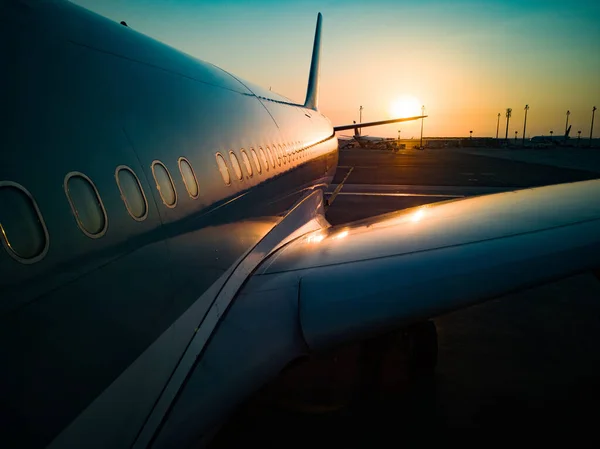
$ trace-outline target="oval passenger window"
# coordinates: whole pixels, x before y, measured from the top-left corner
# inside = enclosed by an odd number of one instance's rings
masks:
[[[261,146],[259,149],[260,156],[264,164],[266,172],[267,171],[269,171],[269,162],[267,156]]]
[[[219,170],[224,181],[226,185],[230,184],[231,180],[228,168],[224,159],[221,154],[216,153],[216,159]]]
[[[107,226],[107,218],[106,213],[98,192],[91,180],[86,176],[80,173],[71,173],[66,176],[65,181],[65,190],[73,212],[80,229],[88,236],[92,238],[99,238],[106,232]]]
[[[165,205],[170,208],[175,207],[177,200],[177,195],[170,174],[165,166],[160,161],[154,161],[152,165],[152,170],[156,185],[162,200]]]
[[[247,171],[248,175],[251,177],[253,176],[253,172],[250,160],[245,150],[241,150],[242,159]]]
[[[235,173],[239,181],[240,180],[241,180],[243,176],[241,168],[239,161],[237,157],[233,151],[229,152],[231,162]]]
[[[287,164],[288,160],[287,159],[287,155],[285,147],[285,145],[284,144],[283,149],[281,145],[278,145],[279,150],[282,156],[283,163],[286,164]]]
[[[275,160],[276,158],[273,154],[273,150],[272,152],[271,148],[267,147],[267,152],[273,169],[274,168],[276,167]]]
[[[139,180],[133,171],[127,167],[122,166],[117,168],[117,173],[116,177],[121,196],[129,213],[135,220],[140,221],[144,220],[146,218],[148,209],[147,201],[140,183]]]
[[[251,149],[251,154],[254,162],[257,168],[257,170],[259,174],[262,173],[262,168],[257,154],[255,150],[253,149]]]
[[[37,205],[29,193],[18,184],[10,182],[0,182],[0,238],[5,248],[12,257],[23,263],[32,263],[41,259],[47,251],[49,243],[48,233]]]
[[[184,158],[179,158],[179,166],[182,177],[187,190],[190,197],[194,199],[198,198],[199,193],[199,189],[196,177],[193,169],[189,161]]]
[[[273,148],[273,150],[276,154],[277,158],[277,162],[278,166],[281,166],[282,162],[282,157],[281,148],[280,146],[278,147],[274,145]]]

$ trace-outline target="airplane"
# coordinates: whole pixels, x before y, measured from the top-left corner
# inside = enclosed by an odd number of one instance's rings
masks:
[[[323,194],[335,174],[338,157],[336,132],[353,125],[334,126],[319,110],[318,98],[322,16],[318,14],[305,103],[297,104],[121,25],[63,0],[0,0],[1,107],[0,200],[0,345],[3,364],[0,376],[0,438],[3,447],[96,448],[170,448],[209,444],[214,433],[244,400],[315,354],[333,354],[348,343],[367,351],[372,337],[383,339],[446,312],[600,266],[600,181],[595,180],[478,197],[399,211],[340,226],[328,225]],[[425,340],[435,343],[432,330]]]
[[[362,128],[363,124],[356,125],[355,121],[352,123],[356,126],[353,127],[354,131],[354,136],[343,136],[346,137],[350,137],[358,143],[360,147],[364,148],[373,145],[378,145],[382,144],[388,146],[397,143],[397,139],[393,138],[379,137],[375,136],[361,135],[359,126]]]
[[[565,134],[561,136],[543,136],[545,135],[539,136],[535,136],[530,139],[531,142],[537,144],[563,145],[568,142],[570,138],[569,133],[570,135],[571,126],[573,125],[569,125],[565,132]]]

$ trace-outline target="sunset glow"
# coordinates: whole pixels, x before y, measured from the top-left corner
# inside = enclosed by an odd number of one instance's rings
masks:
[[[421,114],[421,104],[418,99],[412,96],[405,95],[393,101],[390,107],[391,116],[394,118],[408,117],[417,116]]]
[[[367,3],[350,0],[346,2],[286,2],[226,0],[222,2],[199,0],[72,0],[115,21],[126,20],[131,28],[224,69],[238,77],[272,90],[300,103],[304,103],[317,11],[323,14],[319,109],[335,125],[381,120],[398,116],[420,115],[420,107],[424,104],[427,117],[424,123],[424,136],[470,136],[496,136],[497,114],[501,112],[500,129],[505,127],[505,108],[513,108],[508,135],[523,131],[524,107],[528,103],[527,135],[532,136],[565,130],[565,112],[569,110],[574,134],[589,135],[592,107],[600,105],[600,30],[597,19],[600,15],[600,3],[596,0],[574,0],[567,2],[556,0],[486,0],[401,2],[377,0]],[[404,138],[420,135],[420,121],[378,127],[372,135],[397,137],[399,129]],[[600,137],[600,126],[595,126],[594,135]]]

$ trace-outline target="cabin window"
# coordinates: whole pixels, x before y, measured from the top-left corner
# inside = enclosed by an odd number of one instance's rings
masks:
[[[30,193],[20,185],[9,181],[2,181],[0,185],[0,239],[8,254],[18,261],[24,263],[33,263],[43,259],[49,247],[49,236],[39,208]]]
[[[251,154],[256,167],[259,174],[262,173],[262,168],[257,154],[255,150],[253,149],[251,149]]]
[[[178,162],[179,162],[179,168],[185,185],[189,195],[193,199],[197,199],[199,194],[199,189],[197,179],[194,171],[192,167],[190,162],[185,158],[181,157]]]
[[[285,144],[283,144],[282,151],[284,165],[291,161],[287,152],[287,148]],[[281,146],[280,147],[281,149]]]
[[[253,175],[253,171],[251,163],[249,158],[245,150],[241,150],[242,160],[246,168],[247,173],[251,178]]]
[[[65,178],[64,185],[65,191],[78,225],[84,234],[91,238],[98,238],[103,236],[107,229],[108,222],[106,212],[97,189],[90,179],[86,175],[76,172],[71,172]]]
[[[139,180],[135,173],[128,166],[118,166],[115,172],[116,181],[120,191],[121,197],[125,205],[127,210],[131,217],[138,221],[142,221],[147,217],[148,209],[148,203]]]
[[[270,149],[272,148],[267,147],[267,151],[272,167],[275,168],[276,155],[275,157],[273,154],[273,150]]]
[[[231,162],[235,173],[238,180],[242,180],[243,175],[239,161],[237,157],[233,151],[229,151],[230,160]]]
[[[218,167],[224,182],[226,185],[230,185],[231,181],[231,179],[229,171],[225,161],[222,155],[218,153],[216,155],[216,159]]]
[[[259,153],[264,165],[266,171],[269,171],[269,162],[266,154],[262,147],[259,147]]]
[[[159,161],[154,161],[152,164],[152,170],[156,185],[156,187],[164,204],[170,208],[175,208],[177,201],[177,195],[171,175],[165,165]]]

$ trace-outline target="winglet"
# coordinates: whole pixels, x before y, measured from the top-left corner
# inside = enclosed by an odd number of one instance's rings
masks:
[[[318,12],[313,49],[308,84],[306,98],[304,106],[317,111],[318,105],[319,70],[320,62],[320,50],[322,14]]]

